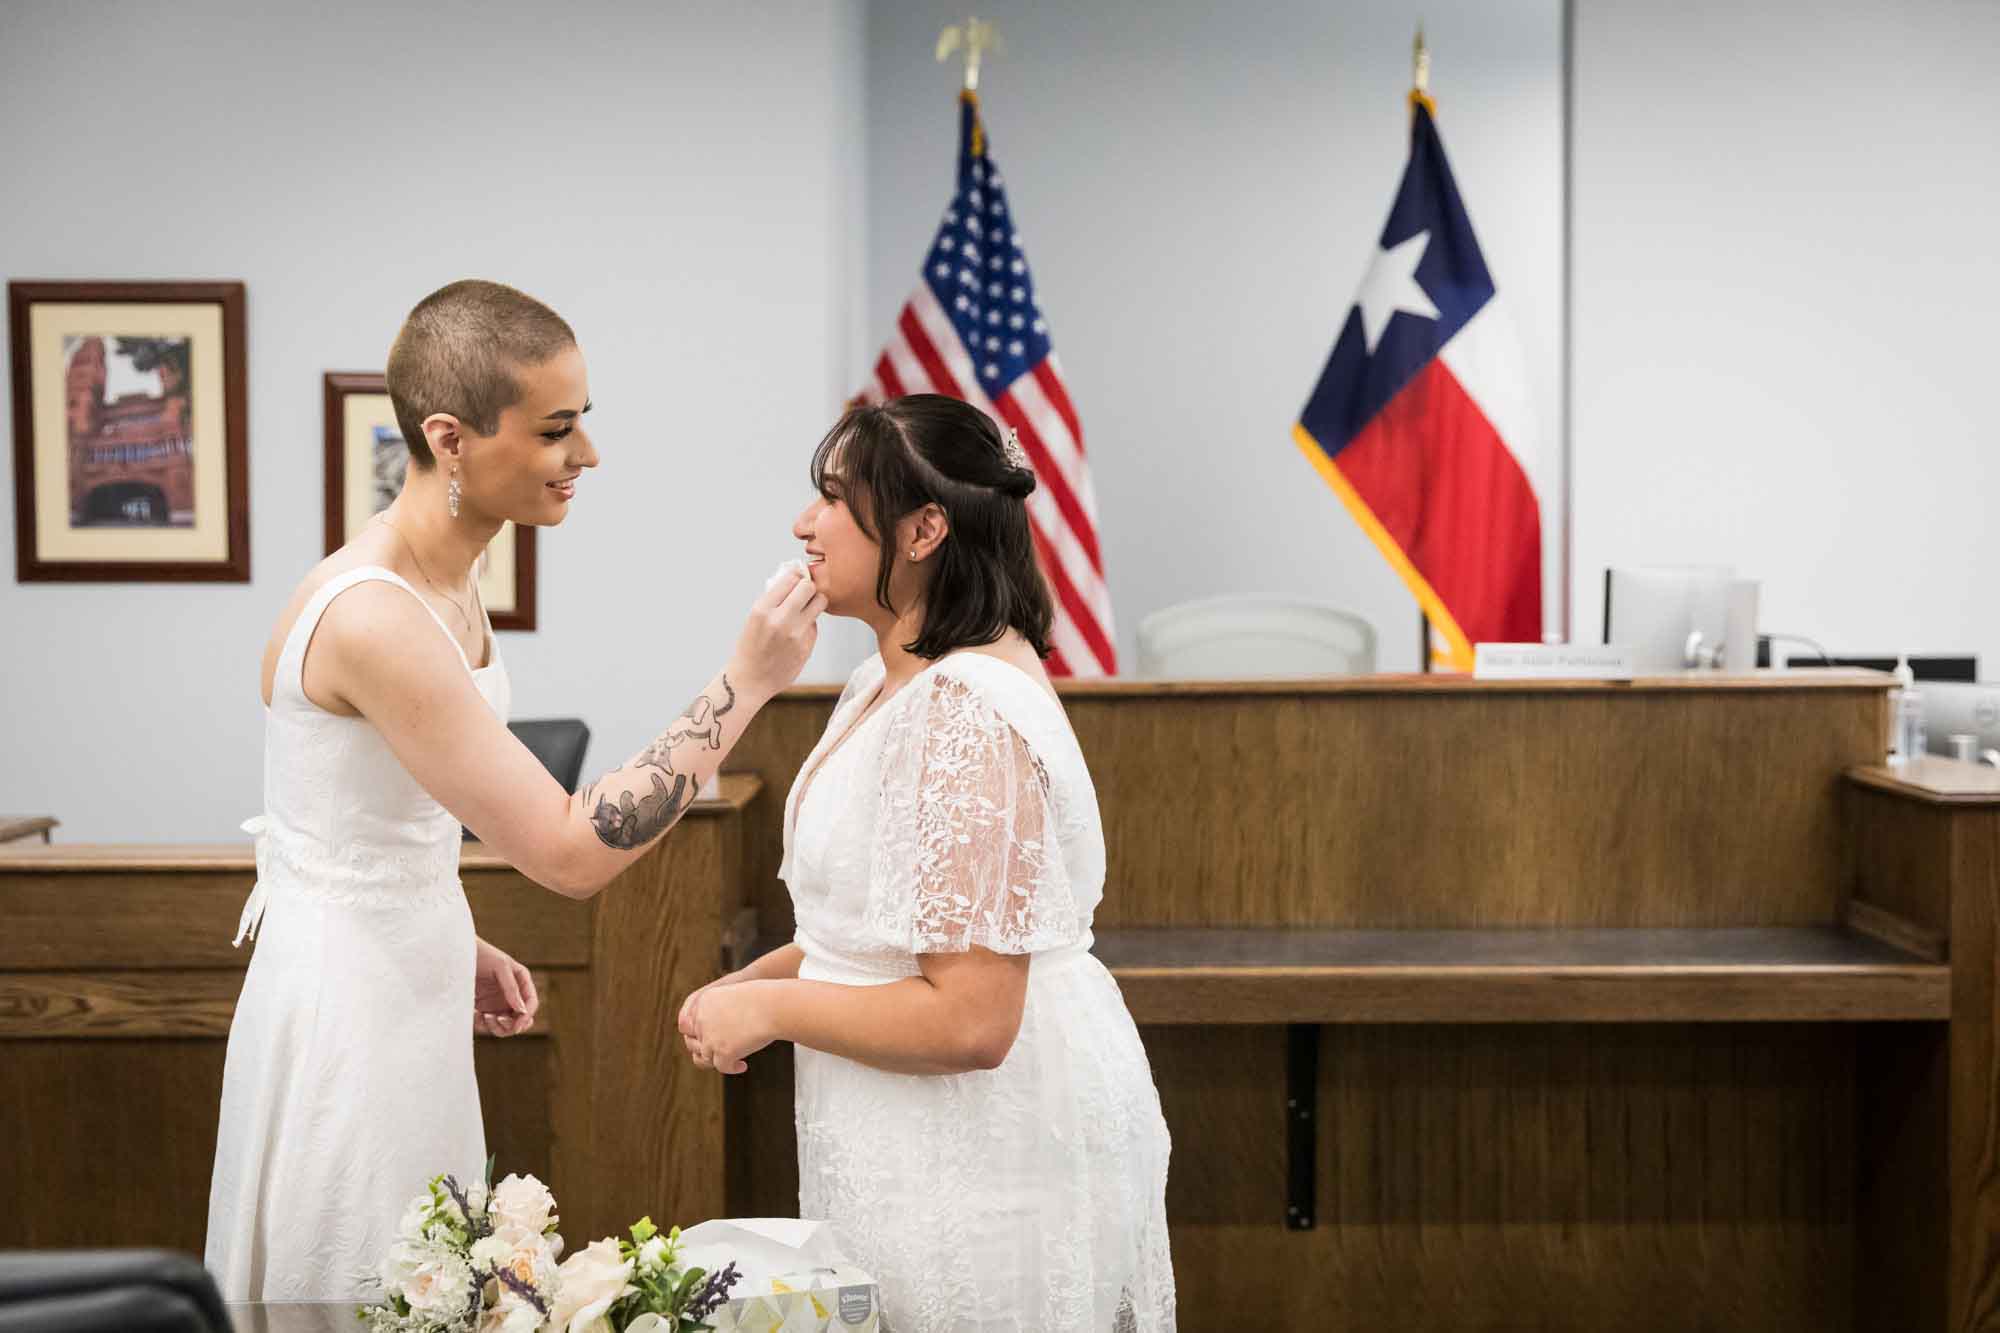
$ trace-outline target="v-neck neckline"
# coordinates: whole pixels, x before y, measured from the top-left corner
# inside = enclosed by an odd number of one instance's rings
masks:
[[[794,805],[794,817],[804,809],[805,802],[823,772],[838,755],[842,753],[864,727],[886,712],[908,683],[886,699],[882,697],[882,688],[879,682],[859,714],[832,745],[814,758],[809,769],[803,772],[798,789],[798,797]]]

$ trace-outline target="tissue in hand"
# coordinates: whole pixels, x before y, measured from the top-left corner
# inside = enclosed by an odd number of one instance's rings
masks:
[[[717,1219],[688,1228],[681,1233],[681,1263],[713,1271],[733,1261],[742,1277],[731,1290],[731,1299],[709,1318],[715,1333],[879,1333],[879,1292],[874,1278],[848,1264],[826,1223],[795,1219]]]
[[[810,577],[803,560],[793,559],[781,563],[773,574],[767,579],[766,592],[782,584]]]

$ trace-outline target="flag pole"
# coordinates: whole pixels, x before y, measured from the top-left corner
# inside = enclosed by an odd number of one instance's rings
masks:
[[[1411,99],[1413,112],[1416,105],[1430,105],[1428,90],[1430,67],[1430,56],[1421,18],[1416,29],[1412,52],[1412,86]],[[1420,672],[1430,675],[1433,667],[1433,658],[1431,628],[1427,614],[1419,607],[1419,646]]]

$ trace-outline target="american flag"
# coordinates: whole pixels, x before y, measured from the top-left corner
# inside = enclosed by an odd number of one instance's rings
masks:
[[[975,94],[961,94],[961,133],[956,188],[926,259],[923,276],[903,310],[861,398],[875,404],[910,393],[933,392],[964,400],[1017,432],[1039,482],[1027,503],[1038,554],[1055,599],[1050,674],[1084,677],[1116,674],[1111,611],[1098,537],[1096,509],[1077,416],[1066,389],[999,172],[989,157]]]

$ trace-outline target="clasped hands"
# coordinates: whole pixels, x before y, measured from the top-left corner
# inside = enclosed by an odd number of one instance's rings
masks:
[[[747,1058],[776,1040],[770,1017],[770,988],[779,983],[745,978],[730,974],[690,994],[680,1009],[678,1025],[691,1059],[698,1068],[711,1068],[723,1074],[741,1074],[747,1070]]]

